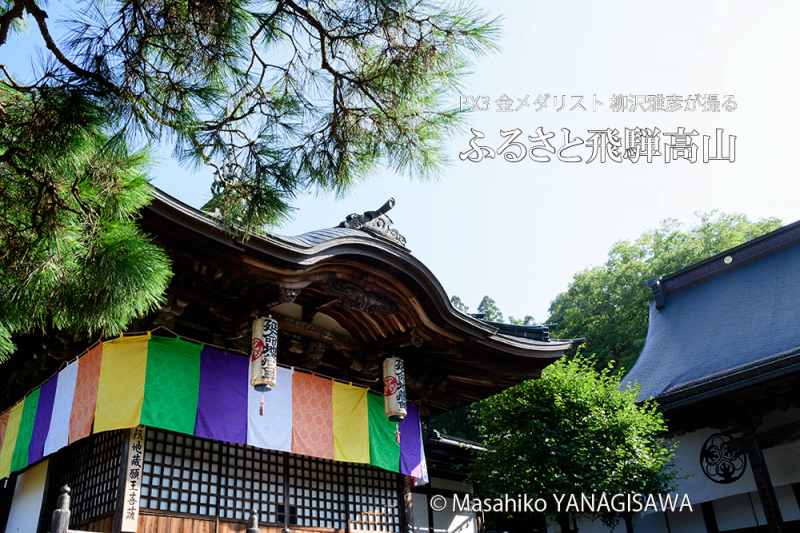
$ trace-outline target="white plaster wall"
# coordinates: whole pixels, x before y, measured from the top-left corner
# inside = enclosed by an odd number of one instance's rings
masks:
[[[782,516],[784,521],[800,520],[800,507],[790,486],[782,486],[776,488],[776,492]]]
[[[743,476],[734,483],[726,484],[714,483],[705,476],[700,468],[699,457],[701,448],[706,438],[719,430],[712,428],[704,428],[697,431],[676,437],[678,447],[674,461],[679,473],[678,492],[689,494],[692,505],[696,506],[702,502],[716,500],[739,494],[745,494],[756,491],[751,468],[749,463]],[[800,482],[800,440],[764,450],[764,457],[774,486],[779,487]],[[762,429],[767,429],[792,422],[800,419],[800,408],[772,412],[766,416]]]
[[[752,527],[765,523],[760,501],[757,494],[753,493],[747,493],[728,497],[717,500],[712,503],[719,530],[724,531],[748,527]]]
[[[678,447],[673,461],[678,473],[677,486],[676,492],[680,494],[685,493],[689,495],[692,506],[698,509],[700,503],[739,494],[745,494],[755,490],[755,484],[749,462],[745,471],[741,478],[733,483],[725,484],[716,483],[707,478],[701,469],[700,460],[700,452],[705,441],[709,436],[719,431],[713,428],[705,428],[700,430],[677,437]]]
[[[650,512],[645,514],[641,514],[634,517],[634,532],[651,533],[668,533],[668,531],[665,518],[663,513]]]
[[[752,493],[739,495],[712,502],[720,531],[724,531],[747,527],[762,526],[767,523],[758,493]],[[776,494],[783,519],[787,521],[800,519],[800,510],[793,492],[790,486],[776,487]]]
[[[720,531],[727,531],[747,527],[752,527],[765,524],[766,520],[758,494],[754,492],[746,494],[735,495],[713,501],[712,504]],[[791,487],[786,486],[776,488],[776,493],[784,521],[800,520],[800,510]],[[663,513],[650,513],[643,515],[639,515],[634,518],[634,530],[638,533],[667,533],[666,525]],[[676,527],[683,527],[688,524],[691,529],[705,532],[702,514],[698,505],[694,514],[682,513],[669,513],[670,525],[674,532]],[[580,531],[591,533],[606,533],[609,529],[604,529],[601,523],[593,523],[587,520],[579,520]],[[557,525],[551,525],[548,531],[558,531]]]
[[[438,512],[434,511],[433,515],[434,527],[434,532],[439,533],[477,533],[475,514],[471,512],[465,513],[452,513],[452,506],[448,506],[448,510]]]
[[[453,513],[453,499],[449,498],[448,504],[445,511],[433,511],[433,528],[435,533],[477,533],[477,523],[475,513],[469,512],[465,512]],[[472,484],[463,482],[438,478],[431,478],[431,488],[435,491],[439,489],[456,492],[462,495],[466,493],[472,494],[473,490]]]
[[[625,532],[625,527],[624,523],[618,523],[616,527],[610,528],[604,524],[601,520],[592,520],[588,518],[580,517],[577,520],[578,529],[579,533],[614,533]]]
[[[634,531],[637,533],[668,533],[665,519],[663,513],[655,513],[651,512],[643,515],[638,515],[634,517]],[[613,529],[606,526],[599,520],[593,521],[587,518],[578,518],[579,533],[624,533],[626,530],[625,525],[621,520]],[[558,531],[558,526],[555,526],[554,531]]]
[[[694,506],[693,512],[683,511],[685,512],[671,512],[667,513],[671,531],[675,533],[707,533],[704,520],[699,506]],[[642,533],[651,533],[649,530]]]
[[[800,441],[796,441],[764,450],[763,452],[770,476],[774,486],[778,487],[800,481]]]
[[[44,460],[21,474],[16,481],[11,507],[5,533],[32,533],[37,530],[41,508],[46,479],[48,461]]]

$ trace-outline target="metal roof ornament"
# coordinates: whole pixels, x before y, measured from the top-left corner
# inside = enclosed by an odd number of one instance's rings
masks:
[[[401,246],[406,247],[406,239],[398,230],[393,227],[393,221],[386,213],[394,207],[395,203],[395,198],[389,198],[379,209],[367,211],[361,214],[353,213],[347,216],[337,227],[362,230],[376,236],[390,241]]]

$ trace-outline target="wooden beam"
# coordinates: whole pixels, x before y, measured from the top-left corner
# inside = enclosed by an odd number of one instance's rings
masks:
[[[761,432],[757,432],[756,435],[759,447],[763,450],[778,446],[785,443],[800,440],[800,421],[785,424],[772,429]]]
[[[359,349],[358,343],[352,339],[346,338],[341,335],[332,332],[319,327],[308,322],[304,322],[278,313],[273,313],[273,317],[278,321],[280,330],[297,334],[318,341],[326,343],[341,351],[351,351]]]
[[[755,436],[751,436],[748,440],[747,452],[755,482],[767,521],[767,531],[774,533],[782,533],[784,529],[782,516],[776,495],[762,451]]]
[[[701,503],[701,510],[703,518],[707,533],[719,533],[719,529],[713,507],[713,503],[710,501]]]
[[[123,430],[124,435],[119,446],[120,461],[120,465],[116,490],[116,505],[113,516],[112,529],[112,533],[119,533],[122,526],[125,503],[124,498],[127,479],[127,468],[129,456],[129,444],[131,432],[128,430]]]

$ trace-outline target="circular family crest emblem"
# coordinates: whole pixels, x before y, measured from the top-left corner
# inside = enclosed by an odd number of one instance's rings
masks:
[[[745,454],[731,446],[733,439],[729,434],[717,433],[709,436],[701,448],[700,457],[701,467],[706,477],[717,483],[724,484],[732,483],[741,478],[747,468],[747,459]]]

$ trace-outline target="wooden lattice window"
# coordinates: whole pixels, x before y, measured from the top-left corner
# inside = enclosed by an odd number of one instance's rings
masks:
[[[217,513],[220,475],[219,454],[221,443],[162,431],[147,430],[146,437],[140,504],[142,508],[177,513],[182,513],[214,517]]]
[[[346,479],[346,464],[332,461],[301,456],[290,455],[288,459],[289,467],[289,524],[303,527],[344,528],[347,515],[346,498],[347,494]]]
[[[284,514],[283,504],[284,500],[284,462],[283,453],[238,445],[224,445],[221,459],[222,465],[219,517],[223,519],[246,520],[251,510],[258,510],[260,523],[269,524],[282,523]]]
[[[147,429],[141,492],[141,509],[213,517],[228,521],[245,521],[251,510],[258,510],[261,525],[284,525],[304,527],[345,529],[349,520],[352,530],[400,533],[400,518],[401,476],[366,465],[358,465],[206,440],[159,430]]]
[[[399,532],[401,522],[400,508],[401,480],[396,474],[365,465],[348,465],[348,501],[350,518],[350,531]]]
[[[71,512],[70,527],[76,528],[97,519],[111,514],[116,510],[120,480],[122,456],[127,432],[115,431],[100,433],[86,438],[62,450],[51,459],[51,465],[48,496],[47,517],[55,507],[58,489],[67,483],[71,489]]]

